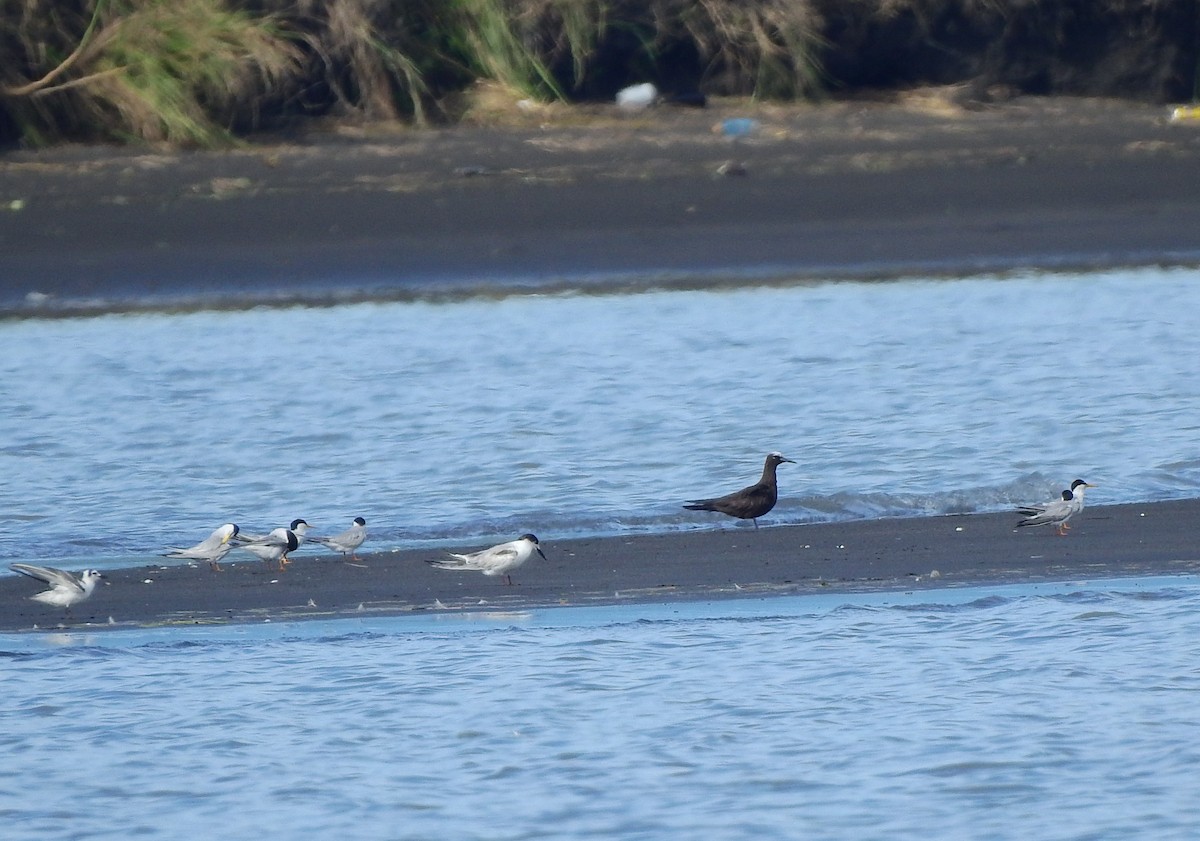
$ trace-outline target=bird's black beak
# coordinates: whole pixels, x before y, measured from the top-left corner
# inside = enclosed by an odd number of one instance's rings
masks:
[[[535,547],[537,552],[544,560],[548,560],[544,554],[540,546],[536,547]]]

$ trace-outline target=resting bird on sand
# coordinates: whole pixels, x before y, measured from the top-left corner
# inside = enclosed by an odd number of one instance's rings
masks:
[[[267,569],[271,568],[272,561],[277,562],[281,572],[288,562],[287,553],[298,548],[300,542],[295,532],[290,529],[278,528],[264,536],[241,542],[238,547],[255,555],[265,562]]]
[[[1017,528],[1031,526],[1054,525],[1057,533],[1061,536],[1065,534],[1066,522],[1074,513],[1073,502],[1073,493],[1069,490],[1064,490],[1061,495],[1061,499],[1041,505],[1018,508],[1018,512],[1026,517],[1017,523]]]
[[[19,563],[14,563],[9,566],[14,571],[46,583],[50,588],[29,598],[48,605],[65,608],[66,616],[71,616],[71,606],[86,600],[91,596],[98,580],[104,577],[101,573],[93,569],[86,570],[79,576],[59,569]]]
[[[187,549],[179,548],[173,548],[162,556],[170,558],[207,561],[213,571],[222,571],[219,562],[231,550],[233,545],[231,541],[238,536],[240,530],[236,524],[227,523],[213,531],[205,540]]]
[[[426,561],[432,565],[442,569],[465,570],[478,570],[489,576],[504,575],[508,586],[512,585],[511,572],[522,565],[536,551],[543,559],[547,559],[540,547],[538,539],[534,534],[526,533],[516,540],[494,546],[478,552],[466,554],[447,553],[447,558]]]
[[[724,496],[710,499],[691,501],[683,507],[689,510],[713,511],[741,519],[752,519],[757,530],[757,518],[771,511],[777,502],[778,494],[776,471],[778,465],[785,462],[795,463],[792,459],[786,458],[779,452],[772,452],[766,458],[761,479],[755,484]]]
[[[1062,491],[1061,499],[1042,505],[1023,506],[1017,509],[1026,518],[1017,523],[1017,527],[1048,525],[1054,525],[1058,535],[1063,536],[1069,529],[1068,520],[1083,510],[1085,489],[1093,486],[1078,478],[1072,484],[1070,489]]]
[[[365,518],[356,517],[349,529],[330,537],[314,537],[310,539],[314,542],[320,543],[344,555],[350,554],[352,560],[358,561],[355,551],[365,540],[367,535]]]
[[[295,550],[305,542],[305,535],[310,527],[305,520],[298,518],[293,520],[287,528],[280,527],[265,535],[241,533],[234,538],[240,543],[240,548],[244,548],[266,561],[269,569],[271,560],[278,560],[281,571],[289,562],[288,553]],[[268,557],[271,553],[266,546],[286,544],[281,555]],[[285,532],[291,534],[294,543],[286,537]],[[252,549],[252,545],[259,548]]]
[[[1073,496],[1072,501],[1074,509],[1072,516],[1080,513],[1084,507],[1084,496],[1086,488],[1092,488],[1097,486],[1086,483],[1083,479],[1075,479],[1070,488]],[[1068,528],[1064,523],[1064,528]]]

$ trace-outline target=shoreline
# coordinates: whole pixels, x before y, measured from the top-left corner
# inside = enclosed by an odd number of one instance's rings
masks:
[[[243,552],[226,557],[225,572],[211,572],[206,565],[145,566],[107,571],[107,580],[89,600],[75,607],[73,620],[64,621],[62,611],[29,600],[39,583],[18,575],[0,576],[0,633],[61,629],[116,630],[148,627],[247,624],[257,622],[527,610],[536,608],[644,604],[843,592],[933,590],[956,587],[1200,573],[1200,557],[1190,525],[1200,518],[1199,499],[1089,507],[1073,520],[1070,535],[1061,538],[1046,529],[1013,529],[1018,516],[1006,512],[752,528],[733,525],[722,530],[565,540],[543,539],[547,560],[536,557],[514,573],[514,585],[477,573],[436,569],[424,562],[440,552],[424,549],[360,554],[361,564],[346,564],[337,556],[297,556],[283,573],[270,570]]]
[[[976,111],[936,98],[895,103],[845,102],[787,108],[742,101],[717,102],[705,110],[655,109],[627,118],[599,110],[583,122],[497,128],[387,131],[281,138],[220,153],[77,147],[0,155],[0,317],[54,317],[108,312],[455,298],[467,295],[793,280],[855,279],[1200,264],[1200,193],[1192,185],[1200,159],[1200,123],[1172,123],[1165,107],[1105,100],[1027,97]],[[755,132],[739,139],[721,134],[724,119],[753,118]]]
[[[1200,123],[1172,123],[1164,107],[1106,100],[1025,98],[974,111],[937,97],[925,102],[845,102],[785,108],[741,101],[718,102],[702,111],[656,109],[628,118],[599,110],[587,123],[287,137],[222,153],[76,147],[0,155],[0,318],[65,317],[107,312],[287,305],[613,288],[650,289],[707,278],[818,280],[1164,265],[1200,265]],[[482,575],[430,569],[427,549],[365,555],[363,568],[303,554],[280,576],[247,559],[218,576],[203,568],[145,566],[109,572],[109,584],[76,609],[76,627],[125,627],[302,618],[423,611],[610,603],[999,583],[1193,572],[1199,562],[1187,524],[1200,521],[1200,500],[1087,507],[1067,539],[1028,529],[1013,535],[1014,514],[987,514],[748,528],[558,541],[542,534],[551,562],[530,561],[510,588]],[[62,613],[28,600],[38,583],[0,575],[0,632],[57,627]],[[719,131],[725,117],[757,120],[753,134],[733,140]]]

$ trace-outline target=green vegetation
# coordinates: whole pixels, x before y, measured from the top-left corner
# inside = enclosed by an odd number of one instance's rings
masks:
[[[257,126],[321,115],[364,120],[410,119],[418,123],[454,117],[453,96],[481,79],[536,101],[612,95],[618,86],[650,78],[721,93],[774,97],[814,96],[820,92],[818,20],[804,0],[341,0],[0,0],[0,49],[11,59],[0,65],[0,134],[36,145],[69,138],[159,141],[212,146]]]
[[[77,135],[211,144],[226,135],[221,127],[242,107],[296,72],[297,48],[279,35],[274,19],[226,9],[219,0],[96,0],[83,6],[4,0],[0,34],[8,59],[0,72],[0,106],[24,139],[36,143]]]
[[[467,112],[461,98],[478,82],[534,101],[608,99],[624,85],[653,80],[666,94],[695,92],[766,99],[811,99],[846,90],[949,82],[1004,83],[1026,92],[1107,94],[1149,99],[1190,98],[1200,74],[1196,61],[1200,14],[1195,4],[1140,0],[874,0],[5,0],[0,0],[0,140],[38,145],[67,139],[163,142],[178,145],[217,145],[260,127],[281,127],[318,116],[341,120],[407,120],[418,124],[457,119]]]

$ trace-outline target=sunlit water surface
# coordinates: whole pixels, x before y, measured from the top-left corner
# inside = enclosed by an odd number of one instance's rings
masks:
[[[2,750],[9,772],[0,778],[0,814],[6,839],[250,838],[527,839],[533,838],[876,839],[1193,839],[1200,820],[1196,778],[1200,745],[1200,579],[1177,578],[849,596],[816,596],[685,605],[555,609],[520,614],[275,624],[228,628],[0,636]]]
[[[207,629],[0,635],[4,753],[10,773],[0,778],[4,838],[803,838],[1192,839],[1200,820],[1195,778],[1200,730],[1200,583],[1182,579],[553,611],[434,619],[379,619]],[[996,509],[1048,496],[1079,475],[1098,485],[1093,503],[1195,497],[1199,489],[1200,284],[1194,272],[1137,271],[1087,276],[827,284],[600,296],[572,295],[0,323],[0,558],[68,566],[140,564],[171,543],[191,544],[226,519],[259,531],[302,516],[327,533],[365,515],[374,547],[469,543],[531,529],[551,543],[556,536],[717,527],[713,517],[681,510],[681,501],[749,483],[772,448],[798,460],[781,471],[781,502],[763,524]]]
[[[781,467],[781,502],[763,523],[1003,509],[1050,497],[1077,476],[1101,486],[1088,497],[1094,503],[1193,497],[1200,491],[1200,375],[1200,280],[1194,271],[1144,271],[1089,275],[802,285],[687,292],[480,298],[450,303],[405,303],[0,322],[0,560],[100,566],[144,561],[168,545],[191,545],[226,520],[260,532],[302,517],[327,534],[366,516],[375,549],[426,543],[461,544],[533,530],[542,537],[718,527],[721,518],[682,510],[682,501],[740,487],[757,478],[765,452],[779,449],[799,462]]]

